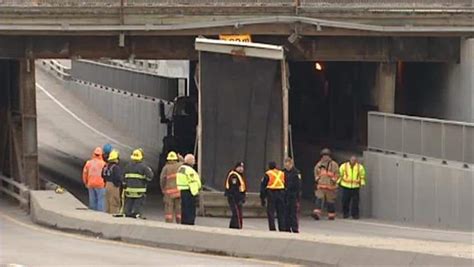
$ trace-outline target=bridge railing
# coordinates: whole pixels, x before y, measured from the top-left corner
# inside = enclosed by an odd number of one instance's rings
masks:
[[[368,148],[372,150],[405,154],[410,155],[418,155],[424,157],[441,159],[447,161],[454,161],[474,164],[474,123],[468,123],[400,115],[391,114],[376,112],[369,112],[368,117]]]
[[[27,186],[16,181],[11,178],[6,177],[0,174],[0,192],[7,195],[12,198],[18,201],[19,202],[21,207],[25,209],[28,209],[29,205],[29,190]]]
[[[396,1],[390,0],[121,0],[49,0],[0,0],[0,6],[28,6],[61,7],[118,7],[122,6],[127,7],[165,6],[290,6],[332,8],[356,7],[379,8],[399,8],[422,7],[430,8],[434,7],[441,8],[453,8],[474,7],[473,0],[419,0],[415,1],[409,0],[400,0]]]
[[[60,63],[56,60],[42,60],[41,62],[43,65],[44,66],[50,69],[54,73],[62,79],[64,79],[66,80],[71,78],[70,72],[71,68],[65,66]]]

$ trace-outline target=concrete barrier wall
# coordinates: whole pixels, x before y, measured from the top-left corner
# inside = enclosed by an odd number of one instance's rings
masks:
[[[133,70],[92,61],[82,60],[72,60],[71,77],[78,80],[86,81],[117,89],[124,90],[134,93],[171,101],[178,95],[178,78],[168,78],[136,70]]]
[[[366,194],[362,198],[362,209],[368,210],[373,218],[393,221],[414,223],[418,225],[463,230],[473,230],[473,207],[474,171],[471,165],[470,169],[461,166],[447,165],[432,161],[423,161],[419,159],[405,158],[399,156],[373,152],[364,152],[364,158],[368,172],[369,181]]]
[[[133,95],[128,92],[102,88],[96,85],[81,83],[74,81],[64,81],[65,87],[101,116],[112,123],[118,129],[122,131],[125,135],[138,140],[147,145],[147,147],[160,152],[162,148],[162,140],[166,133],[166,125],[160,123],[159,110],[159,102],[162,100],[154,99],[147,99]],[[164,102],[167,109],[171,109],[171,104]]]

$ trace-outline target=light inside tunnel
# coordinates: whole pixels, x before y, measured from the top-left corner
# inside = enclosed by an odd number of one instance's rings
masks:
[[[321,63],[319,62],[315,62],[315,70],[318,71],[322,71],[323,69],[323,67]]]

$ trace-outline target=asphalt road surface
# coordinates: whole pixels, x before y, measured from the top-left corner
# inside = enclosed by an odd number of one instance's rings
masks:
[[[10,204],[4,199],[0,199],[0,266],[9,266],[13,267],[28,266],[181,266],[185,265],[200,266],[282,266],[281,264],[254,260],[184,252],[154,248],[114,241],[106,240],[66,233],[48,229],[32,224],[26,215]]]

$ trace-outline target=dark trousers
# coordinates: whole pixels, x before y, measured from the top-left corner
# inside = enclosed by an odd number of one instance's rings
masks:
[[[190,225],[195,225],[196,211],[195,197],[192,195],[190,190],[182,190],[181,193],[181,224]]]
[[[275,222],[275,212],[278,222],[278,231],[287,231],[286,227],[285,218],[286,217],[285,210],[285,190],[267,190],[267,211],[268,223],[270,231],[276,231]]]
[[[243,225],[242,208],[242,204],[240,198],[237,198],[233,196],[228,196],[227,199],[228,199],[228,203],[232,213],[232,216],[230,221],[229,228],[238,229],[242,229]]]
[[[142,209],[144,202],[145,196],[143,196],[139,198],[130,198],[126,197],[125,199],[124,208],[124,214],[128,217],[135,217],[139,214],[142,215]]]
[[[299,228],[298,215],[300,206],[300,202],[298,198],[295,196],[289,196],[286,201],[287,205],[287,209],[286,216],[287,227],[290,232],[297,233],[299,232]]]
[[[342,199],[343,213],[343,214],[345,218],[349,217],[349,208],[353,218],[359,218],[359,188],[357,188],[351,189],[342,187],[343,191]]]

